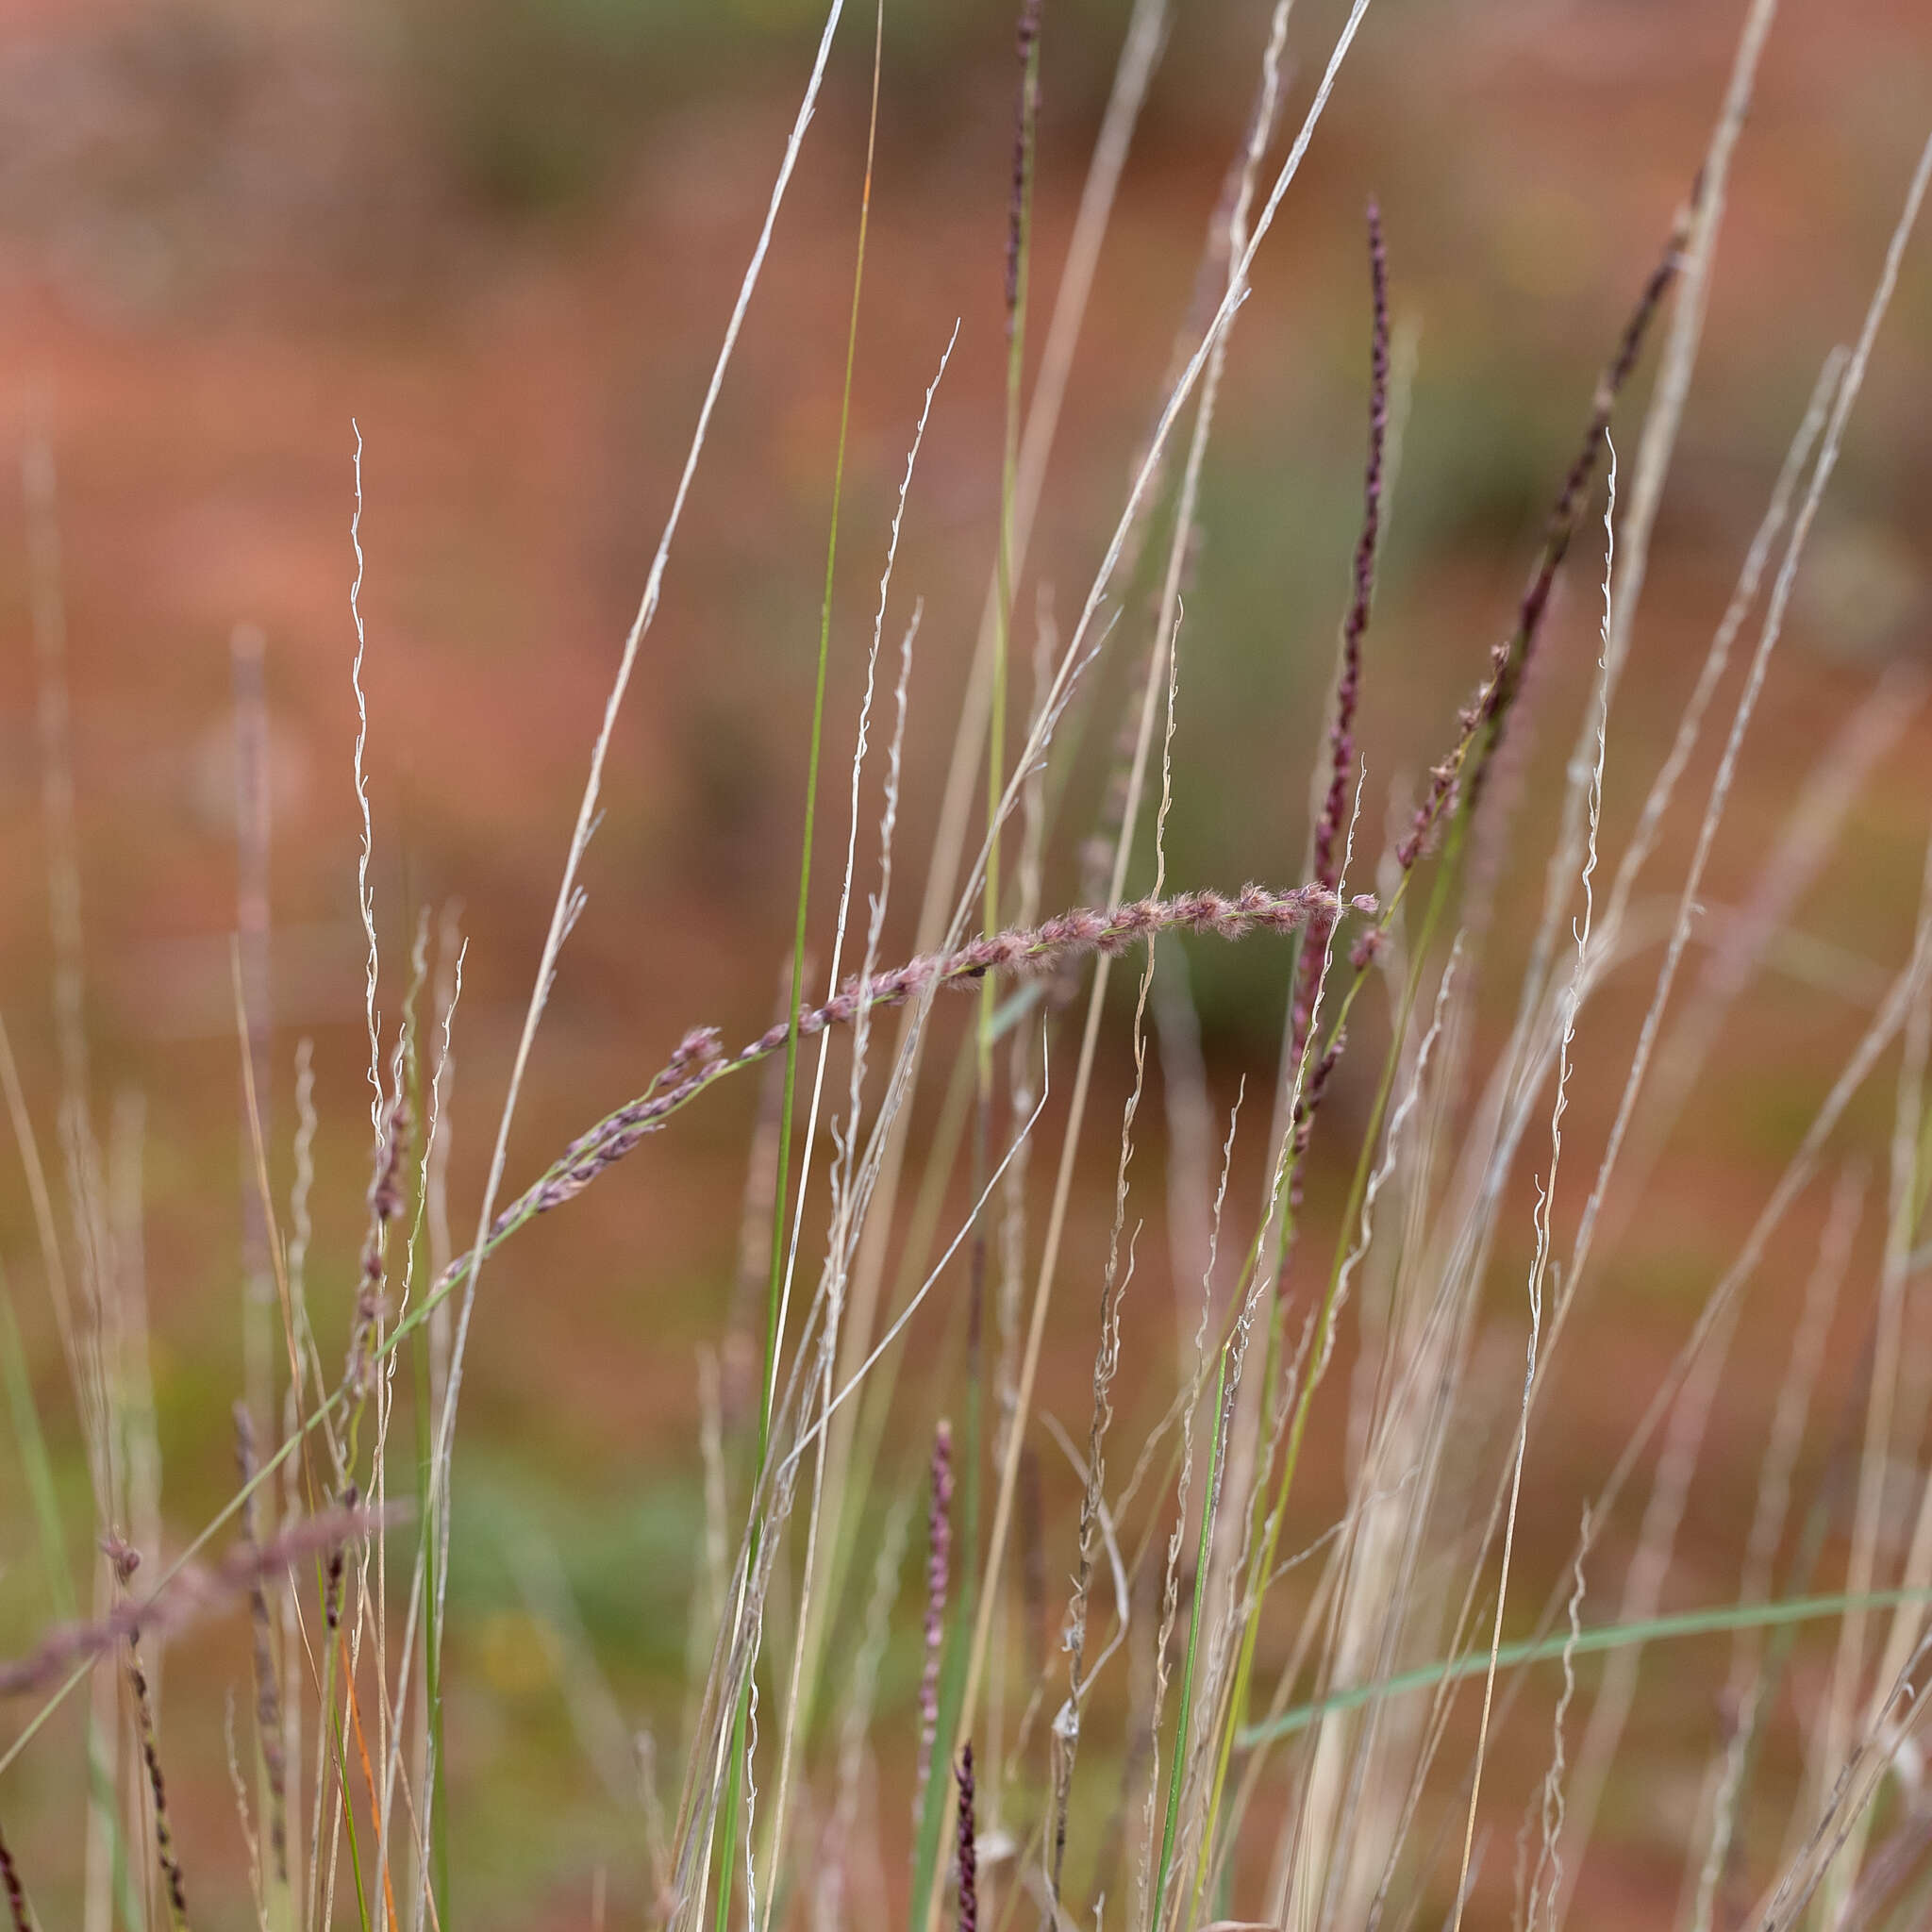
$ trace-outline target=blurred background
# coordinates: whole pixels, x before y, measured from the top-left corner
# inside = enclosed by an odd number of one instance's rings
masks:
[[[169,1549],[195,1531],[233,1487],[229,1409],[241,1381],[242,1121],[228,937],[237,922],[233,634],[263,641],[273,840],[269,1077],[262,1103],[274,1187],[291,1177],[294,1053],[312,1038],[320,1119],[310,1290],[326,1359],[341,1346],[369,1184],[349,595],[358,434],[376,898],[392,1016],[418,908],[456,907],[470,941],[453,1076],[452,1203],[472,1215],[589,748],[824,17],[811,0],[13,0],[0,27],[0,1001],[42,1137],[52,1143],[57,1072],[24,457],[51,456],[72,718],[95,1107],[145,1096],[143,1236]],[[1362,739],[1371,830],[1446,741],[1454,708],[1505,627],[1601,364],[1688,189],[1724,83],[1740,0],[1375,0],[1234,332],[1184,646],[1169,879],[1290,884],[1359,509],[1368,324],[1362,208],[1378,196],[1394,308],[1415,358]],[[454,1819],[470,1924],[581,1923],[591,1873],[627,1840],[572,1700],[570,1645],[587,1644],[626,1721],[675,1749],[701,1508],[696,1362],[749,1319],[733,1296],[756,1079],[729,1082],[568,1210],[528,1232],[491,1271],[466,1384],[450,1639]],[[850,8],[665,583],[603,794],[588,908],[570,942],[511,1147],[511,1186],[642,1082],[697,1021],[749,1038],[768,1023],[787,946],[870,78],[871,13]],[[1691,1100],[1597,1304],[1605,1320],[1565,1372],[1561,1434],[1525,1504],[1526,1574],[1553,1576],[1579,1504],[1907,950],[1932,781],[1932,245],[1902,278],[1715,858],[1713,904],[1750,889],[1833,734],[1882,690],[1875,751],[1841,845]],[[1823,358],[1856,331],[1932,106],[1932,16],[1916,0],[1791,0],[1774,31],[1737,166],[1702,360],[1612,735],[1607,817],[1625,828],[1671,733]],[[890,6],[836,602],[824,804],[841,832],[845,763],[887,524],[924,386],[956,319],[896,582],[926,603],[913,682],[904,838],[923,854],[935,809],[997,527],[1013,8],[1005,0]],[[1264,0],[1182,8],[1154,82],[1097,279],[1021,608],[1078,609],[1152,417],[1266,31]],[[244,1923],[222,1691],[247,1671],[232,1621],[177,1646],[167,1671],[170,1770],[208,1924]],[[1674,1816],[1703,1763],[1711,1709],[1642,1704],[1628,1759],[1649,1774],[1613,1789],[1591,1924],[1648,1924],[1675,1898]],[[1045,0],[1036,316],[1051,293],[1124,24],[1120,0]],[[1514,876],[1540,883],[1595,624],[1593,542],[1569,583],[1538,692]],[[1191,954],[1212,1088],[1273,1074],[1286,956],[1268,941]],[[78,1554],[87,1477],[11,1147],[0,1179],[0,1244]],[[1691,1530],[1747,1514],[1787,1325],[1745,1341],[1721,1403]],[[52,1733],[8,1773],[0,1805],[58,1900],[72,1875],[78,1731]],[[24,1650],[51,1605],[20,1469],[0,1457],[0,1649]],[[1072,904],[1124,666],[1098,670],[1044,898]],[[1574,1130],[1593,1150],[1649,975],[1613,991],[1584,1047]],[[1072,1296],[1050,1338],[1044,1406],[1084,1415],[1091,1305]],[[1345,9],[1304,0],[1290,31],[1296,124]],[[1093,1133],[1071,1274],[1102,1253],[1111,1188],[1110,1137]],[[1159,1403],[1174,1327],[1152,1286],[1124,1413]],[[1344,1074],[1332,1164],[1365,1120],[1373,1058]],[[1734,1594],[1735,1565],[1696,1554],[1674,1587],[1698,1602]],[[1813,1210],[1762,1294],[1795,1302]],[[1125,1026],[1103,1060],[1105,1095],[1125,1088]],[[1869,1145],[1883,1146],[1890,1096],[1859,1103]],[[1688,830],[1667,837],[1657,890],[1675,885]]]

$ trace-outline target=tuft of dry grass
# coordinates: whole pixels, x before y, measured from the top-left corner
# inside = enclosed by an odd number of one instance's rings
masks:
[[[1212,627],[1188,619],[1193,575],[1214,568],[1204,479],[1257,267],[1370,9],[1354,0],[1270,174],[1291,75],[1289,0],[1278,0],[1205,242],[1193,310],[1064,636],[1036,583],[1033,680],[1010,676],[1016,615],[1099,249],[1167,23],[1165,0],[1138,0],[1037,356],[1027,326],[1052,8],[1022,0],[1005,262],[997,551],[924,855],[905,849],[908,760],[924,755],[914,649],[953,616],[893,605],[902,531],[927,487],[919,464],[962,321],[912,422],[860,663],[835,916],[811,929],[846,424],[875,325],[864,293],[886,11],[874,8],[870,120],[808,752],[796,923],[778,1017],[735,1049],[708,1024],[516,1193],[508,1186],[512,1133],[568,938],[629,690],[652,647],[682,518],[808,127],[821,108],[841,1],[831,1],[592,744],[477,1199],[453,1203],[448,1167],[464,947],[456,908],[381,940],[369,774],[361,435],[349,538],[369,1164],[358,1247],[320,1248],[311,1224],[317,1120],[312,1048],[295,1056],[293,1172],[279,1212],[271,1167],[267,737],[258,634],[232,641],[241,881],[233,959],[245,1141],[242,1397],[234,1410],[237,1487],[138,1602],[134,1548],[163,1548],[138,1098],[95,1141],[52,448],[26,463],[58,1085],[58,1154],[43,1160],[29,1097],[1,1030],[0,1070],[91,1479],[92,1614],[79,1612],[19,1340],[5,1365],[58,1622],[0,1674],[0,1697],[35,1700],[1,1774],[84,1690],[88,1804],[76,1807],[81,1924],[187,1925],[191,1868],[162,1775],[166,1641],[220,1625],[252,1681],[256,1824],[230,1731],[228,1760],[259,1924],[442,1932],[489,1909],[453,1855],[465,1708],[450,1633],[458,1418],[480,1276],[730,1075],[761,1066],[740,1243],[741,1308],[698,1358],[693,1483],[702,1483],[684,1708],[675,1725],[605,1667],[555,1542],[539,1526],[497,1532],[528,1630],[517,1640],[638,1853],[630,1870],[598,1844],[591,1917],[675,1932],[1125,1923],[1131,1932],[1584,1923],[1607,1845],[1613,1778],[1656,1776],[1632,1718],[1651,1655],[1666,1643],[1723,1719],[1698,1796],[1672,1824],[1678,1923],[1901,1928],[1923,1923],[1932,1852],[1916,1732],[1932,1653],[1927,1325],[1912,1314],[1931,1247],[1932,841],[1907,958],[1871,971],[1862,1029],[1740,1247],[1696,1284],[1694,1314],[1607,1470],[1565,1455],[1557,1369],[1574,1374],[1587,1291],[1641,1225],[1718,1029],[1816,880],[1922,678],[1895,671],[1824,748],[1755,891],[1725,921],[1702,916],[1795,584],[1879,341],[1932,173],[1921,155],[1850,349],[1834,351],[1772,490],[1672,742],[1629,814],[1618,699],[1707,317],[1733,160],[1776,8],[1754,0],[1693,184],[1614,337],[1500,640],[1470,658],[1471,695],[1413,786],[1397,786],[1385,837],[1365,806],[1364,727],[1400,674],[1393,653],[1366,647],[1386,551],[1415,339],[1382,208],[1367,208],[1366,457],[1308,785],[1306,883],[1229,892],[1169,885],[1173,812],[1202,755],[1190,737]],[[1762,1318],[1749,1295],[1823,1168],[1840,1173],[1790,1342],[1733,1591],[1690,1547],[1701,1459]],[[1286,941],[1266,1128],[1243,1127],[1244,1063],[1215,1168],[1215,1083],[1186,948]],[[1558,603],[1603,479],[1601,622],[1573,753],[1549,810],[1521,810],[1529,728],[1566,694]],[[1842,1307],[1864,1289],[1865,1089],[1894,1065],[1882,1255],[1859,1307],[1871,1338],[1820,1474],[1815,1414]],[[1048,1329],[1083,1309],[1092,1345],[1084,1438],[1057,1414]],[[1580,1205],[1557,1191],[1587,1082],[1614,1097]],[[1735,647],[1762,603],[1701,805],[1683,804]],[[1085,1226],[1089,1118],[1120,1099],[1111,1163]],[[1532,1516],[1580,1524],[1568,1561],[1541,1577],[1525,1548]],[[1794,1698],[1791,1646],[1824,1624],[1830,1662]],[[1138,954],[1140,974],[1115,1065],[1113,961]],[[906,873],[924,870],[909,955],[888,942]],[[11,1852],[0,1864],[14,1925],[33,1923]],[[1150,1011],[1168,1143],[1149,1127]],[[924,1521],[924,1592],[904,1589],[908,1546]],[[1078,783],[1083,735],[1103,748],[1100,792]],[[1662,336],[1634,444],[1621,426]],[[1677,999],[1694,946],[1710,948],[1699,985]]]

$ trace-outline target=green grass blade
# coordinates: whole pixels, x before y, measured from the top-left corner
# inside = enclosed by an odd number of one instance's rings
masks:
[[[1649,1643],[1827,1620],[1853,1613],[1932,1602],[1932,1590],[1896,1590],[1853,1594],[1820,1595],[1758,1605],[1735,1605],[1583,1630],[1574,1641],[1567,1634],[1505,1644],[1495,1653],[1498,1669],[1557,1659],[1565,1654],[1589,1655]],[[1377,1681],[1342,1690],[1241,1731],[1237,1742],[1246,1748],[1297,1733],[1329,1714],[1359,1708],[1381,1700],[1486,1674],[1491,1654],[1486,1647],[1404,1672]]]
[[[4,1269],[0,1271],[0,1373],[4,1373],[16,1441],[35,1513],[42,1549],[42,1557],[56,1617],[66,1623],[76,1617],[76,1605],[54,1476]]]
[[[331,1707],[331,1723],[338,1779],[341,1790],[341,1809],[358,1907],[358,1921],[362,1932],[372,1932],[370,1907],[364,1881],[354,1807],[349,1795],[345,1767],[343,1728],[340,1709]]]

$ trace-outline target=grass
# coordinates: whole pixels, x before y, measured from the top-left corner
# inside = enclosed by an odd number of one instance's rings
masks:
[[[1922,1924],[1932,1848],[1913,1732],[1932,1665],[1931,1368],[1912,1287],[1929,1263],[1932,844],[1906,956],[1886,965],[1836,1082],[1778,1150],[1788,1164],[1646,1387],[1619,1391],[1625,1447],[1574,1488],[1551,1381],[1642,1211],[1712,1039],[1774,953],[1806,888],[1828,876],[1818,827],[1842,824],[1877,753],[1866,724],[1826,741],[1757,891],[1711,943],[1712,971],[1678,989],[1808,544],[1932,179],[1931,142],[1905,195],[1853,347],[1833,352],[1641,813],[1606,816],[1653,538],[1702,350],[1730,173],[1774,8],[1752,5],[1703,154],[1551,462],[1543,538],[1382,832],[1357,728],[1400,676],[1371,622],[1416,350],[1391,357],[1403,303],[1400,210],[1370,211],[1360,409],[1369,428],[1354,563],[1336,558],[1338,639],[1300,874],[1225,893],[1168,880],[1170,815],[1212,627],[1189,621],[1217,494],[1205,484],[1256,269],[1341,82],[1369,0],[1356,0],[1325,47],[1296,47],[1286,4],[1257,50],[1255,102],[1206,236],[1194,313],[1064,630],[1027,572],[1095,261],[1162,35],[1165,0],[1139,0],[1055,290],[1034,259],[1053,8],[1022,0],[988,590],[924,858],[899,849],[912,723],[943,625],[893,581],[958,329],[916,414],[877,583],[835,914],[814,926],[828,873],[819,814],[852,424],[871,329],[866,295],[887,10],[874,9],[873,80],[807,738],[784,1015],[735,1047],[661,1015],[676,1043],[636,1098],[592,1123],[519,1193],[506,1181],[521,1103],[681,520],[804,144],[842,10],[833,4],[604,708],[465,1250],[458,1252],[446,1159],[465,953],[452,920],[384,961],[369,875],[359,430],[350,538],[371,1134],[358,1286],[345,1307],[324,1304],[307,1250],[313,1129],[306,1045],[297,1197],[277,1201],[260,1093],[271,1019],[259,953],[234,953],[254,1256],[238,1484],[165,1561],[142,1267],[139,1109],[93,1124],[55,479],[44,441],[29,446],[43,812],[49,838],[58,1132],[46,1141],[1,1033],[0,1066],[75,1424],[88,1453],[92,1599],[79,1591],[28,1344],[0,1278],[0,1374],[51,1625],[0,1678],[22,1715],[0,1767],[0,1820],[70,1725],[87,1734],[67,1824],[6,1837],[4,1888],[17,1926],[45,1873],[85,1932],[204,1922],[202,1896],[247,1897],[266,1932],[488,1924],[506,1914],[458,1835],[475,1656],[452,1561],[512,1577],[525,1605],[491,1639],[557,1705],[596,1780],[592,1922],[713,1928],[1593,1924],[1614,1807],[1658,1772],[1632,1724],[1643,1658],[1666,1649],[1720,1715],[1695,1793],[1673,1805],[1675,1922]],[[685,1708],[644,1720],[538,1509],[458,1507],[457,1424],[481,1274],[538,1218],[563,1209],[722,1085],[763,1065],[773,1098],[751,1155],[761,1307],[753,1398],[728,1409],[713,1360],[691,1467],[661,1491],[703,1481]],[[1773,1427],[1737,1588],[1687,1530],[1748,1299],[1839,1170]],[[253,1690],[228,1740],[239,1883],[167,1768],[184,1728],[160,1679],[168,1641],[218,1618]],[[1230,1113],[1217,1187],[1207,1064],[1176,951],[1215,944],[1278,955],[1264,1108]],[[1592,547],[1601,503],[1602,618],[1574,745],[1550,795],[1525,809],[1527,740],[1556,725],[1575,679],[1554,601]],[[1165,1264],[1145,1230],[1150,1043],[1194,1222]],[[1083,1442],[1060,1426],[1049,1346],[1093,1315],[1091,1421]],[[1842,1295],[1869,1340],[1832,1412],[1819,1395]],[[1584,1085],[1606,1088],[1587,1188],[1558,1169]],[[237,724],[262,756],[258,648],[237,643]],[[1109,971],[1140,966],[1125,1058],[1107,1058]],[[251,819],[244,914],[265,932],[265,811]],[[1582,1524],[1563,1562],[1528,1561],[1529,1519]],[[895,877],[920,887],[914,943],[894,961]],[[1865,1174],[1883,1174],[1875,1268],[1857,1241]],[[1297,55],[1318,76],[1271,172]],[[1110,1197],[1091,1179],[1108,1112],[1120,1117]],[[1761,614],[1723,737],[1714,728],[1742,633]],[[1067,774],[1104,747],[1097,813]],[[468,1494],[508,1495],[500,1473],[468,1473]]]

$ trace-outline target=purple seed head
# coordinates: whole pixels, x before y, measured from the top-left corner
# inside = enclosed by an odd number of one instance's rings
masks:
[[[939,1721],[939,1689],[950,1573],[951,1533],[950,1510],[953,1491],[952,1443],[949,1421],[942,1419],[937,1424],[931,1458],[928,1520],[927,1602],[924,1628],[925,1657],[919,1695],[921,1739],[915,1804],[915,1821],[924,1802],[936,1744]]]
[[[969,1740],[963,1746],[957,1773],[958,1791],[957,1854],[958,1879],[958,1932],[976,1932],[976,1854],[975,1792],[973,1747]]]

